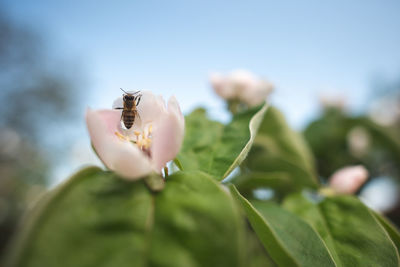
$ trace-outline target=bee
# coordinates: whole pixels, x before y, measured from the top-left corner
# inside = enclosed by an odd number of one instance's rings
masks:
[[[139,91],[137,91],[133,93],[129,93],[120,88],[124,93],[123,96],[123,107],[119,107],[115,109],[122,109],[121,120],[126,128],[129,129],[132,127],[135,120],[138,115],[140,117],[138,112],[137,107],[139,104],[142,96]]]

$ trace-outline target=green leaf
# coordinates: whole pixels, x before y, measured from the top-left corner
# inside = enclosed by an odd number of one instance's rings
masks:
[[[370,209],[371,212],[374,216],[384,228],[388,234],[395,245],[397,249],[398,253],[400,250],[400,234],[398,230],[395,225],[394,225],[387,219],[382,215],[378,214],[378,213],[371,210]]]
[[[257,132],[258,128],[267,109],[266,103],[264,106],[251,109],[235,115],[230,123],[226,125],[208,119],[204,109],[197,109],[185,118],[186,128],[184,143],[178,158],[181,163],[184,170],[200,170],[210,174],[218,180],[222,180],[230,174],[245,158],[251,147]]]
[[[233,185],[230,186],[231,192],[238,200],[242,206],[249,221],[259,238],[274,261],[280,266],[335,266],[334,262],[322,240],[314,230],[305,222],[296,216],[281,208],[275,204],[257,201],[252,204],[242,196],[240,194]]]
[[[335,261],[337,266],[399,266],[399,261],[396,249],[387,234],[375,219],[370,212],[357,198],[350,196],[340,196],[325,198],[321,203],[315,203],[310,201],[300,194],[296,194],[289,197],[285,200],[284,207],[300,216],[316,229],[319,234],[324,241]]]
[[[163,177],[156,173],[153,173],[144,178],[144,181],[148,187],[148,188],[154,192],[158,192],[163,190],[165,186],[165,181]]]
[[[178,158],[175,158],[173,161],[175,165],[179,170],[183,170],[182,164],[180,162]]]
[[[279,191],[283,190],[290,185],[290,179],[289,175],[285,172],[271,172],[267,173],[249,172],[251,173],[242,174],[234,178],[234,183],[237,188],[243,195],[247,196],[252,194],[253,190],[261,188],[268,188],[275,189]]]
[[[255,232],[249,227],[247,228],[250,228],[246,232],[246,239],[245,241],[247,253],[246,252],[247,256],[245,259],[246,265],[246,267],[273,267],[278,266],[274,263],[272,259],[268,254],[263,245],[258,238]]]
[[[329,177],[333,172],[342,167],[348,165],[353,165],[362,163],[368,169],[377,169],[376,166],[387,165],[391,165],[393,170],[383,172],[375,170],[377,176],[391,176],[399,178],[398,173],[400,169],[395,166],[400,166],[400,142],[398,128],[396,132],[396,127],[384,127],[375,123],[368,116],[362,116],[354,117],[340,110],[331,108],[325,110],[319,118],[309,124],[304,131],[304,135],[312,150],[317,160],[318,169],[319,175],[324,178]],[[368,142],[366,144],[365,151],[353,151],[349,137],[349,133],[357,128],[366,134]]]
[[[243,222],[232,198],[219,184],[207,175],[199,172],[179,172],[169,176],[163,191],[155,193],[148,189],[143,180],[129,182],[121,179],[111,172],[105,172],[97,168],[89,168],[77,174],[64,185],[57,189],[38,206],[25,224],[13,250],[8,266],[40,267],[47,266],[67,267],[76,266],[186,266],[242,266],[245,250],[243,246],[244,230]]]
[[[286,122],[282,114],[276,108],[271,107],[266,113],[260,127],[252,149],[248,157],[245,162],[245,166],[252,172],[263,173],[267,176],[269,172],[286,172],[290,180],[291,187],[286,187],[287,191],[298,190],[305,186],[308,187],[317,187],[317,182],[313,157],[309,149],[301,135],[291,129]]]

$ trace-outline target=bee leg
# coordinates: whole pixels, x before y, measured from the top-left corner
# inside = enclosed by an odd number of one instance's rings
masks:
[[[119,110],[125,109],[122,107],[115,107],[117,108],[113,108]]]
[[[135,117],[136,115],[141,121],[141,118],[139,114],[140,113],[136,111],[135,113]]]
[[[137,107],[139,105],[141,98],[142,95],[139,95],[135,97],[136,105]]]

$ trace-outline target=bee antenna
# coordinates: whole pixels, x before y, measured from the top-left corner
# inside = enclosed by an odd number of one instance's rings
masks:
[[[120,89],[126,94],[128,94],[126,91],[121,88]]]

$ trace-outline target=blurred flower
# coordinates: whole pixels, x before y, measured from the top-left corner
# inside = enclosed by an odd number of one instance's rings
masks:
[[[400,100],[394,96],[388,96],[377,100],[372,104],[369,113],[369,117],[376,123],[380,125],[387,126],[391,126],[400,121]]]
[[[168,161],[173,160],[179,151],[183,140],[184,132],[184,118],[182,114],[178,103],[174,96],[169,99],[167,108],[164,99],[160,96],[155,96],[150,92],[143,92],[141,101],[137,108],[139,116],[137,116],[132,127],[128,130],[121,126],[121,110],[95,110],[87,109],[86,118],[87,125],[93,146],[99,157],[108,168],[116,172],[126,179],[134,180],[146,175],[154,171],[160,173]],[[118,99],[114,102],[114,106],[122,107],[122,99]]]
[[[368,151],[368,150],[370,143],[370,137],[367,131],[364,127],[356,126],[358,127],[353,127],[350,131],[347,136],[347,141],[350,151],[351,154],[356,157],[361,157],[365,155]]]
[[[210,75],[210,81],[212,86],[217,94],[221,97],[227,100],[237,100],[249,106],[255,106],[260,104],[264,102],[273,89],[273,85],[267,81],[261,79],[255,76],[251,73],[247,71],[243,70],[236,70],[227,75],[223,75],[219,73],[214,73]]]
[[[368,178],[368,172],[365,167],[360,165],[356,166],[351,166],[342,168],[338,170],[330,177],[329,181],[329,185],[336,193],[343,194],[354,194],[365,182]]]
[[[331,92],[325,91],[319,95],[319,101],[321,105],[324,109],[337,109],[343,111],[345,111],[348,107],[348,99],[343,95],[337,92]]]

